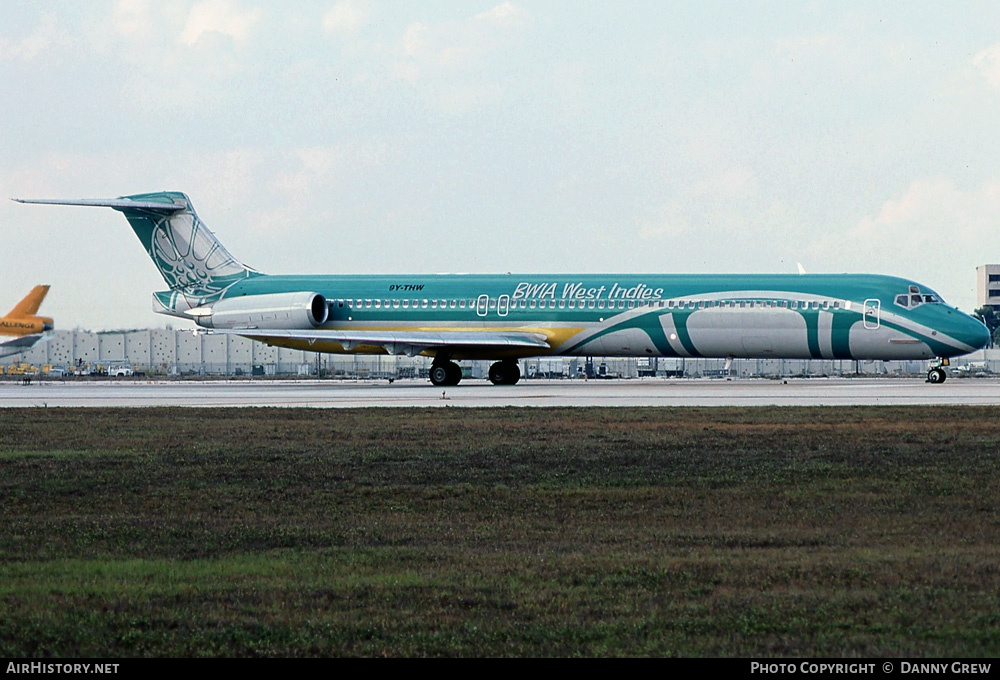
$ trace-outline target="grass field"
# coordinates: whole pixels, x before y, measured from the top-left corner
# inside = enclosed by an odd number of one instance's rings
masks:
[[[0,656],[571,656],[997,656],[1000,652],[1000,431],[995,408],[882,408],[736,409],[44,409],[0,411]]]

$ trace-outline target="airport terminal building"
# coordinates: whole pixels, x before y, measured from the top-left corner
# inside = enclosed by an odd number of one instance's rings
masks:
[[[369,380],[426,377],[432,360],[428,357],[323,354],[270,346],[238,336],[173,329],[148,329],[140,330],[97,332],[82,330],[58,330],[24,354],[0,358],[4,376],[25,372],[53,377],[76,374],[136,374],[167,377],[200,376],[235,377],[249,376],[312,377]],[[520,361],[524,378],[568,378],[717,377],[725,374],[724,359],[602,358],[538,357]],[[736,359],[730,374],[746,377],[777,377],[843,375],[894,375],[919,378],[929,370],[927,361],[875,362],[829,360]],[[973,366],[976,370],[1000,372],[1000,351],[982,350],[959,360],[956,365]],[[490,361],[467,361],[461,363],[465,377],[486,378]]]

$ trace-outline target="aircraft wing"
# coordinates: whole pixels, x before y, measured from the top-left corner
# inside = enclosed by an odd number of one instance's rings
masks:
[[[376,330],[358,331],[315,329],[310,330],[273,330],[249,329],[216,329],[211,332],[234,334],[259,340],[278,339],[304,340],[311,344],[315,342],[336,342],[349,351],[359,345],[384,346],[389,354],[404,354],[413,356],[427,349],[441,347],[486,349],[490,348],[505,349],[518,348],[547,349],[551,348],[544,334],[538,333],[511,331],[380,331]]]
[[[0,357],[8,356],[21,353],[26,351],[33,347],[36,343],[45,336],[39,334],[16,337],[2,342],[0,342]]]

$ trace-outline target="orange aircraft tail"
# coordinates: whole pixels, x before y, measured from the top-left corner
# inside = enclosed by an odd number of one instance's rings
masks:
[[[36,285],[6,316],[12,318],[20,318],[34,316],[37,312],[50,287],[49,285]]]

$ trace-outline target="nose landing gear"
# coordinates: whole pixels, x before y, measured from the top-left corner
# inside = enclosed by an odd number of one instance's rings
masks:
[[[934,384],[939,384],[945,382],[948,373],[944,367],[949,365],[948,359],[942,359],[939,364],[931,368],[928,373],[926,382]]]

